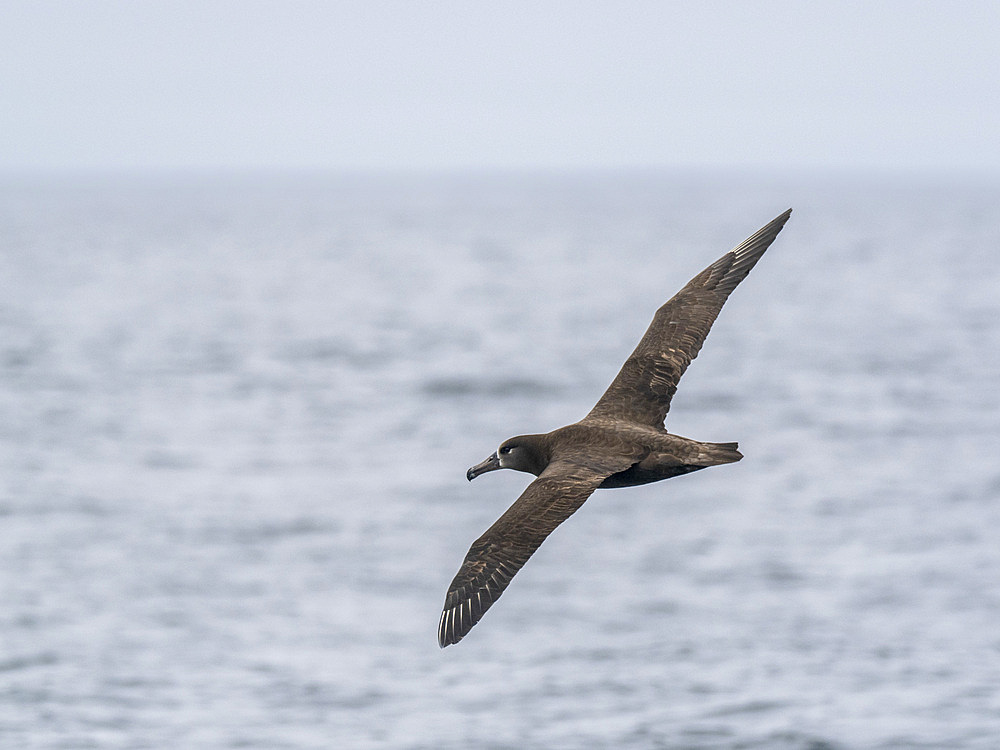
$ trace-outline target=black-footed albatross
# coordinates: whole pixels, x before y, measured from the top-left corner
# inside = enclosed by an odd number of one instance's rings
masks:
[[[439,645],[443,648],[462,639],[503,592],[516,573],[552,531],[578,509],[596,489],[633,486],[678,476],[712,466],[741,460],[737,442],[717,443],[700,442],[666,432],[663,423],[681,376],[698,353],[725,301],[765,252],[791,215],[791,208],[702,271],[657,311],[646,333],[595,407],[580,421],[545,434],[515,436],[503,442],[495,453],[466,472],[470,481],[481,474],[504,467],[537,475],[511,507],[472,545],[447,594],[438,629]]]

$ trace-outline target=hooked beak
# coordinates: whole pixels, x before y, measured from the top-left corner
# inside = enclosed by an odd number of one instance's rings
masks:
[[[468,469],[467,474],[467,479],[471,481],[481,474],[501,468],[498,455],[495,453],[482,462]]]

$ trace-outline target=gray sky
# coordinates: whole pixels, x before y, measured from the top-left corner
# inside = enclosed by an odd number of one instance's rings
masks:
[[[946,168],[1000,170],[1000,1],[764,2],[545,2],[400,1],[280,2],[189,0],[111,2],[0,0],[0,170],[116,168],[395,168],[677,166],[867,167],[898,169]]]

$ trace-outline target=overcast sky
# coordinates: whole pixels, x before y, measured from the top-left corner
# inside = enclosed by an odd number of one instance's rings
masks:
[[[706,2],[399,1],[259,2],[251,0],[87,1],[0,0],[0,170],[119,168],[432,168],[673,166],[866,167],[898,169],[949,168],[1000,171],[1000,1],[936,2],[909,0],[850,2]]]

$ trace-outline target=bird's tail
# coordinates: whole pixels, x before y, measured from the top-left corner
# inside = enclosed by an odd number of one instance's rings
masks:
[[[698,456],[700,465],[710,466],[736,462],[742,459],[743,455],[738,451],[738,442],[729,442],[725,443],[700,443],[700,450]]]

